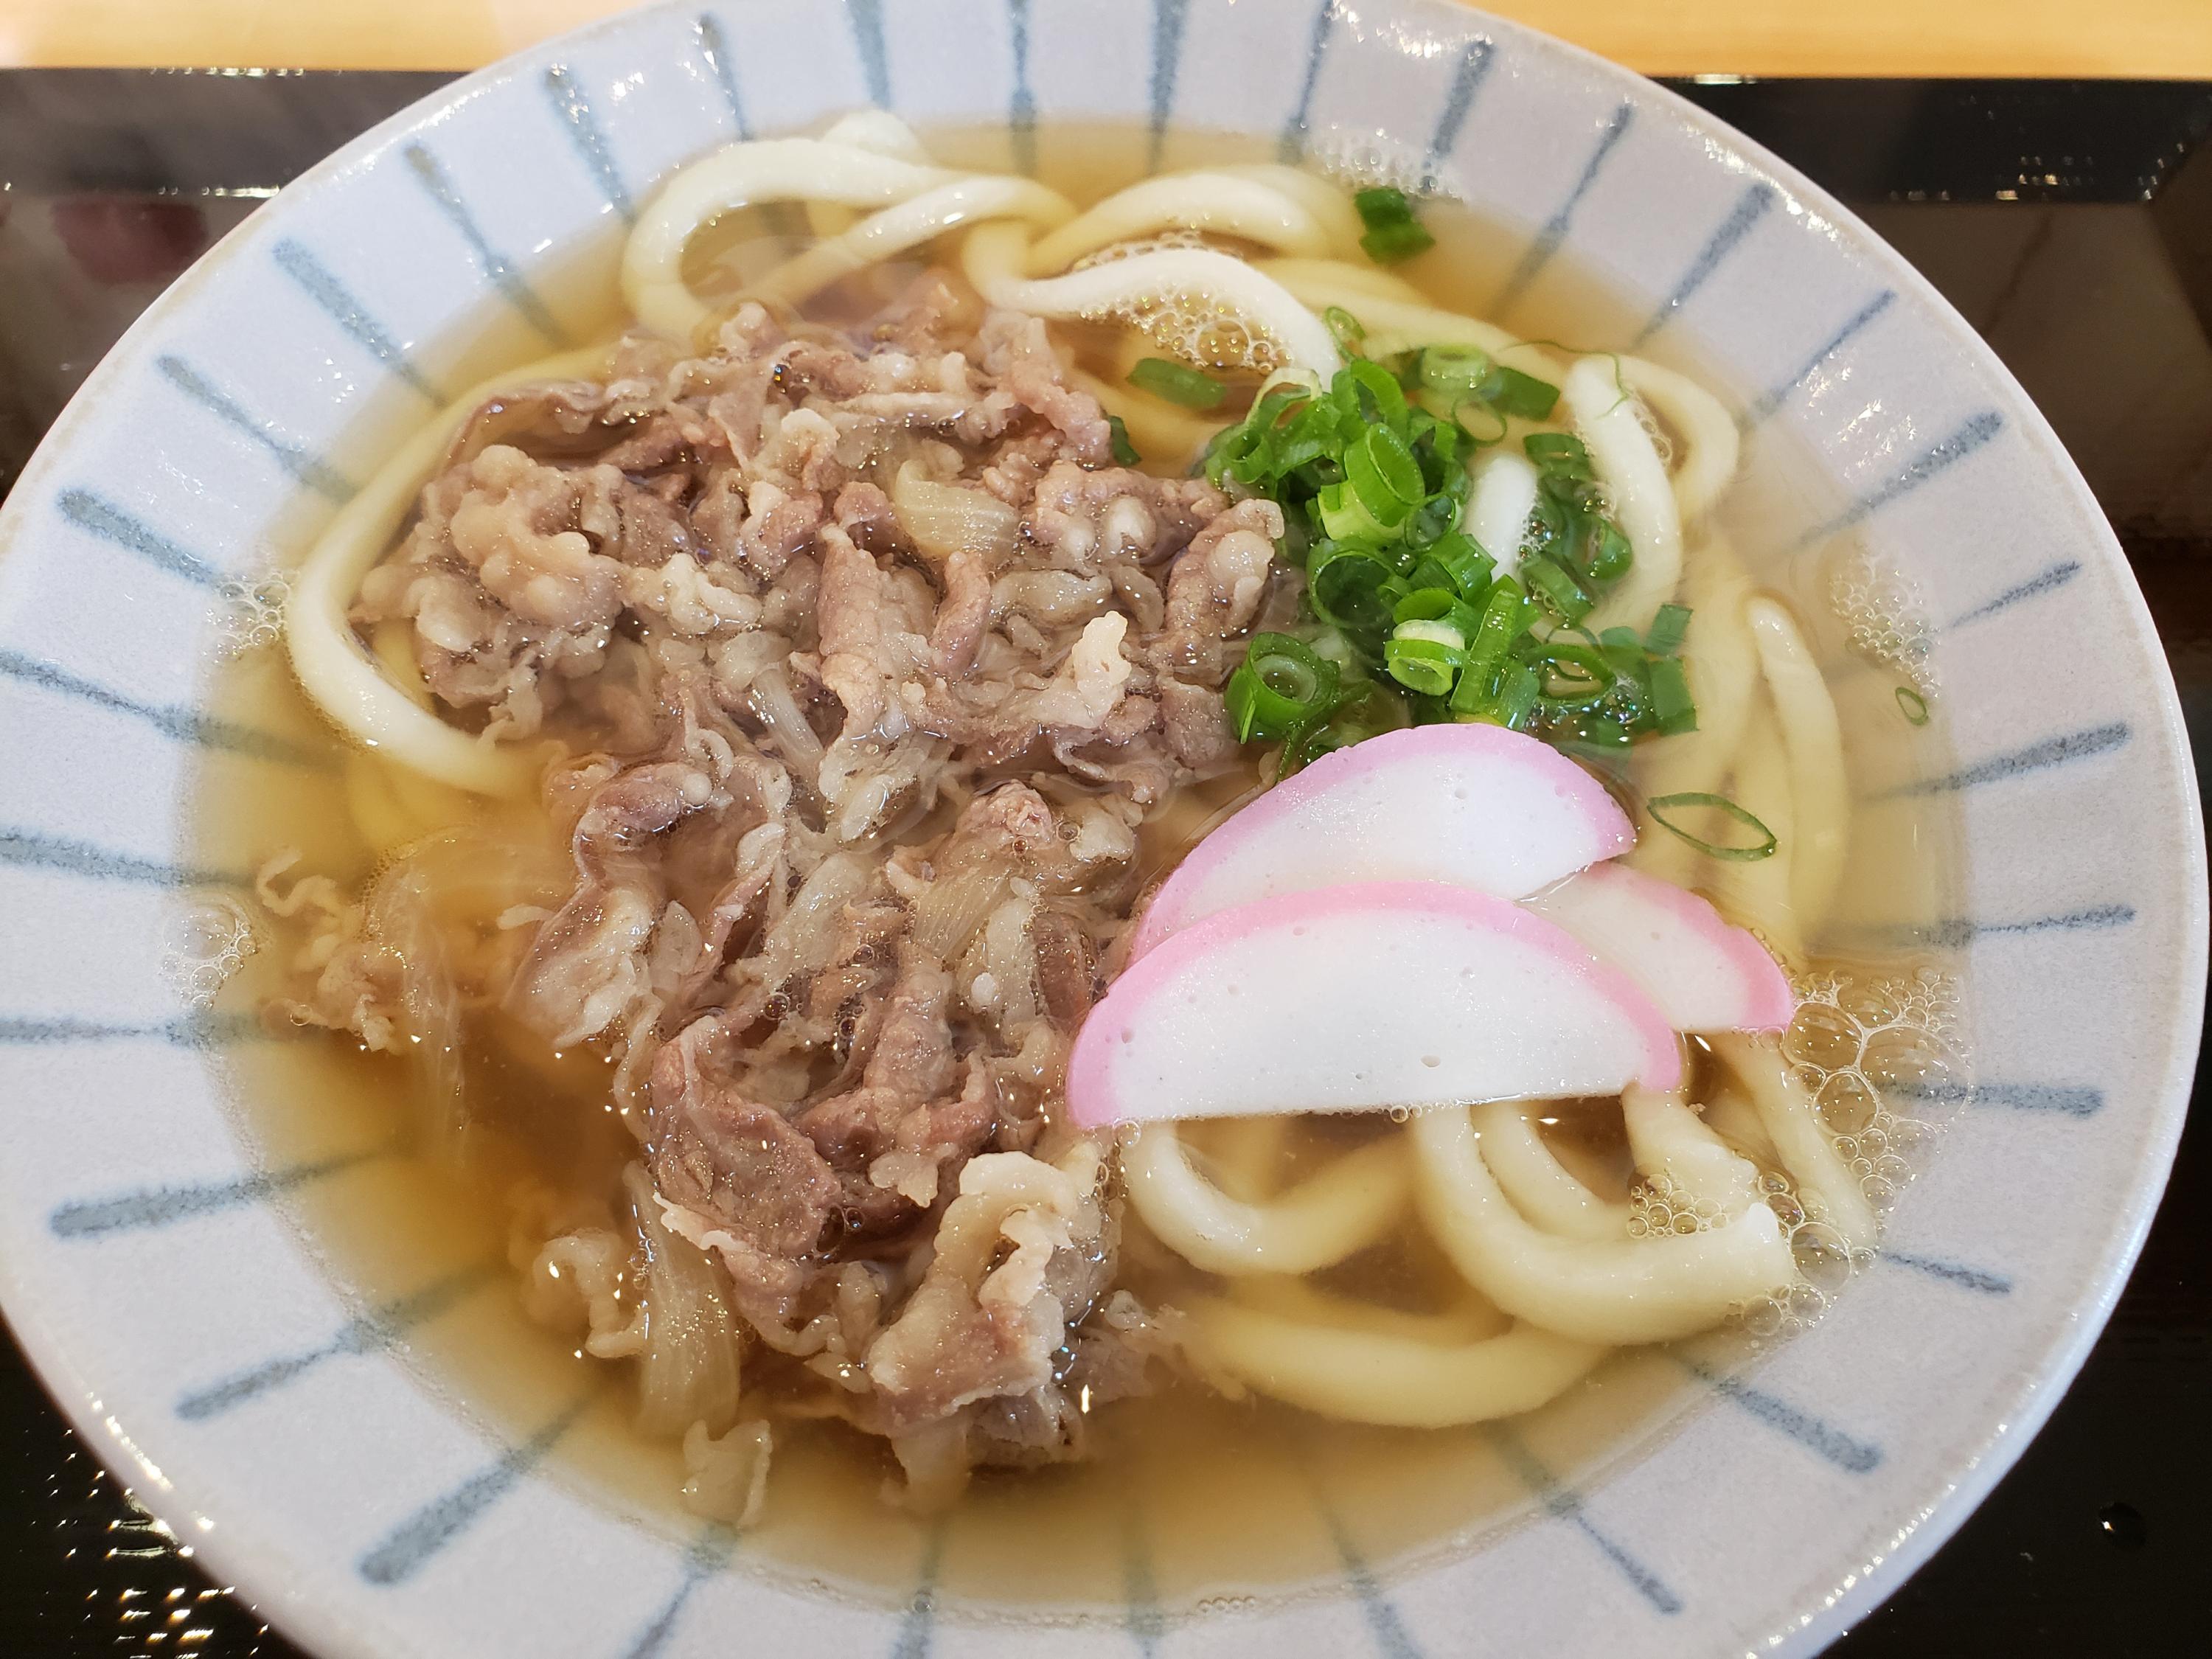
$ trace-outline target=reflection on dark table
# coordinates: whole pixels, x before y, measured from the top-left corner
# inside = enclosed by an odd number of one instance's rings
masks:
[[[1838,191],[1937,284],[1999,352],[2057,428],[2106,507],[2145,590],[2173,666],[2199,756],[2212,754],[2212,85],[1740,81],[1711,78],[1677,88]],[[1831,1651],[1844,1659],[2001,1652],[2014,1659],[2131,1659],[2203,1650],[2212,1443],[2197,1419],[2212,1391],[2212,1273],[2199,1233],[2212,1192],[2212,1131],[2193,1121],[2142,1261],[2081,1377],[2014,1471],[1929,1565]],[[434,75],[0,72],[0,494],[67,397],[133,316],[259,199],[346,138],[440,83]],[[8,1343],[0,1340],[0,1656],[169,1656],[278,1659],[298,1652],[199,1571],[77,1443]]]

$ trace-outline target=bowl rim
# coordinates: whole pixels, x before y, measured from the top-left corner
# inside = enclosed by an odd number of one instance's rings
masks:
[[[1765,1643],[1767,1652],[1801,1658],[1818,1652],[1887,1598],[1953,1534],[2020,1457],[2051,1415],[2099,1339],[2137,1260],[2163,1195],[2193,1087],[2207,994],[2208,889],[2203,807],[2177,690],[2145,598],[2107,518],[2047,418],[1991,347],[1929,280],[1842,202],[1776,154],[1667,87],[1570,41],[1455,0],[1382,0],[1382,7],[1421,26],[1507,40],[1571,66],[1741,161],[1811,211],[1929,313],[2006,404],[2006,413],[2063,484],[2075,520],[2070,536],[2113,573],[2131,647],[2143,654],[2152,707],[2140,711],[2161,741],[2183,816],[2181,960],[2173,964],[2166,1059],[2150,1094],[2155,1109],[2135,1157],[2128,1203],[2095,1267],[2093,1292],[2040,1346],[2036,1364],[1964,1467],[1930,1470],[1936,1489],[1907,1521],[1893,1549],[1838,1586],[1826,1576],[1777,1600],[1799,1613]],[[667,16],[767,3],[763,0],[653,0],[528,46],[430,91],[330,153],[218,240],[132,320],[52,422],[0,507],[0,558],[8,557],[81,428],[112,391],[139,372],[146,341],[194,302],[203,287],[288,217],[288,211],[456,109],[584,48],[650,28]],[[204,1537],[188,1530],[196,1509],[181,1486],[133,1495],[252,1606],[302,1646],[329,1659],[392,1659],[394,1632],[355,1622],[337,1599],[281,1588],[283,1568],[301,1559],[289,1547],[232,1514]],[[99,1394],[80,1370],[62,1322],[49,1316],[13,1252],[0,1247],[0,1311],[49,1397],[102,1462],[126,1485],[131,1462],[144,1457],[101,1409]]]

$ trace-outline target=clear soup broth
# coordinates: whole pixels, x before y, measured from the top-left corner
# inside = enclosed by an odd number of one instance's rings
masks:
[[[1175,1611],[1337,1580],[1352,1558],[1384,1573],[1458,1550],[1533,1513],[1531,1469],[1580,1482],[1650,1446],[1700,1392],[1669,1347],[1625,1347],[1541,1409],[1498,1425],[1410,1431],[1334,1422],[1256,1396],[1234,1401],[1185,1377],[1097,1413],[1086,1462],[983,1473],[949,1512],[918,1516],[884,1500],[897,1470],[879,1443],[832,1421],[780,1425],[764,1511],[733,1545],[736,1566],[880,1603],[903,1602],[927,1557],[943,1595],[1054,1617],[1114,1616],[1136,1600]],[[518,1187],[613,1196],[638,1144],[608,1103],[611,1056],[594,1044],[527,1060],[485,1021],[465,1024],[459,1057],[473,1124],[459,1146],[425,1143],[416,1069],[343,1034],[314,1030],[228,1051],[245,1132],[273,1167],[377,1148],[379,1156],[298,1189],[293,1213],[331,1277],[364,1307],[398,1310],[406,1363],[504,1437],[523,1439],[582,1404],[549,1468],[677,1539],[692,1538],[701,1523],[677,1501],[685,1469],[674,1440],[636,1433],[629,1379],[526,1316],[508,1243]],[[1834,911],[1803,949],[1818,1006],[1800,1016],[1802,1052],[1846,1081],[1822,1099],[1830,1132],[1856,1137],[1876,1195],[1906,1177],[1924,1142],[1911,1101],[1877,1099],[1856,1085],[1866,1030],[1893,1045],[1920,1043],[1940,960],[1907,947],[1918,929],[1954,911],[1959,873],[1948,796],[1890,794],[1893,785],[1943,769],[1942,729],[1901,715],[1913,617],[1848,540],[1784,556],[1778,550],[1835,505],[1811,460],[1771,426],[1757,432],[1716,521],[1759,590],[1784,601],[1811,641],[1843,722],[1856,807]],[[304,744],[319,763],[287,769],[211,750],[198,784],[194,857],[205,866],[258,868],[282,848],[356,891],[377,862],[362,828],[362,764],[301,697],[280,650],[263,641],[221,671],[216,709]],[[1397,270],[1440,307],[1504,324],[1524,337],[1601,349],[1633,337],[1639,318],[1593,274],[1556,264],[1501,317],[1489,311],[1526,236],[1438,202],[1422,209],[1437,246]],[[1383,1119],[1293,1121],[1266,1136],[1235,1121],[1193,1130],[1189,1144],[1223,1181],[1276,1185],[1392,1125]],[[1048,127],[1036,134],[1036,175],[1085,204],[1146,175],[1146,137],[1135,130]],[[1425,1312],[1451,1302],[1455,1281],[1439,1252],[1408,1237],[1323,1273],[1320,1286],[1387,1308]],[[1545,1141],[1601,1197],[1627,1200],[1634,1172],[1611,1103],[1565,1103],[1537,1109]],[[545,282],[554,307],[580,339],[621,326],[611,246],[582,251]],[[1144,861],[1163,870],[1257,779],[1248,769],[1168,803],[1142,829]],[[1156,1305],[1203,1280],[1126,1213],[1121,1282]],[[457,386],[543,349],[500,319],[446,343],[447,383]],[[1830,1261],[1796,1301],[1693,1341],[1707,1355],[1759,1341],[1808,1318],[1850,1269]],[[252,1012],[280,990],[291,938],[260,917],[261,948],[221,988],[218,1006]],[[1005,170],[1017,161],[999,130],[928,134],[942,161]],[[1165,167],[1273,159],[1262,144],[1176,133]],[[1741,397],[1677,328],[1647,349],[1741,407]],[[1704,861],[1688,878],[1729,911],[1744,868]],[[397,441],[392,429],[363,434],[349,471],[367,477]],[[763,225],[733,224],[706,252],[741,259]],[[1727,1092],[1701,1054],[1690,1098],[1713,1102]],[[833,289],[821,314],[856,301]],[[1643,1225],[1673,1224],[1646,1206]]]

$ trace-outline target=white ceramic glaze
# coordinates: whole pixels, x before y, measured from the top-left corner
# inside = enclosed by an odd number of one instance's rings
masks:
[[[332,1656],[701,1656],[729,1652],[1176,1655],[1810,1653],[1885,1595],[1957,1524],[2039,1425],[2099,1329],[2154,1208],[2185,1103],[2204,981],[2205,891],[2198,808],[2174,696],[2142,603],[2100,512],[2042,418],[1961,319],[1867,229],[1789,169],[1650,83],[1521,28],[1431,0],[766,0],[645,10],[526,52],[445,90],[349,146],[255,215],[144,315],[64,415],[0,515],[0,1076],[9,1124],[0,1162],[0,1285],[9,1317],[66,1411],[145,1503],[302,1642]],[[562,1419],[502,1439],[410,1370],[308,1253],[283,1202],[301,1182],[347,1180],[349,1167],[268,1168],[242,1139],[215,1079],[231,1029],[194,1018],[158,968],[159,937],[191,871],[180,805],[201,744],[237,738],[202,719],[222,580],[298,538],[353,488],[340,435],[419,416],[436,386],[419,353],[472,316],[501,320],[520,342],[562,332],[557,294],[531,285],[544,262],[617,226],[669,168],[741,132],[788,130],[872,100],[927,121],[1047,123],[1079,115],[1280,135],[1285,149],[1365,148],[1527,232],[1523,277],[1540,283],[1553,253],[1598,270],[1737,388],[1751,444],[1783,429],[1819,457],[1871,548],[1914,576],[1935,618],[1951,769],[1914,786],[1959,797],[1968,871],[1951,939],[1970,957],[1979,1082],[1940,1157],[1895,1210],[1884,1259],[1814,1331],[1706,1394],[1658,1449],[1573,1492],[1533,1468],[1527,1516],[1459,1552],[1395,1572],[1339,1529],[1345,1568],[1298,1598],[1215,1611],[1115,1606],[1051,1635],[933,1595],[919,1558],[904,1608],[831,1601],[614,1514],[540,1466]]]

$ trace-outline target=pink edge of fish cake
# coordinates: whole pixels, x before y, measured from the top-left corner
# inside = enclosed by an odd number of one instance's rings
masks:
[[[1453,723],[1404,728],[1373,737],[1323,756],[1287,780],[1267,790],[1206,835],[1155,890],[1131,939],[1128,957],[1133,962],[1184,925],[1188,896],[1238,851],[1253,833],[1303,808],[1352,779],[1386,765],[1415,764],[1458,755],[1491,754],[1536,774],[1556,793],[1575,799],[1595,832],[1595,852],[1584,867],[1619,856],[1635,845],[1635,829],[1618,803],[1594,776],[1540,739],[1486,723]]]
[[[1066,1095],[1071,1119],[1079,1128],[1094,1129],[1126,1122],[1159,1121],[1117,1115],[1109,1028],[1119,1024],[1123,1009],[1139,1019],[1152,997],[1191,961],[1245,935],[1352,910],[1373,915],[1403,909],[1426,915],[1453,915],[1565,959],[1587,976],[1633,1022],[1643,1042],[1645,1061],[1635,1081],[1656,1091],[1669,1091],[1681,1080],[1681,1052],[1677,1035],[1628,975],[1601,959],[1566,931],[1513,902],[1466,888],[1431,882],[1367,882],[1297,891],[1218,912],[1164,939],[1158,948],[1131,962],[1085,1019],[1070,1053]]]
[[[1594,866],[1569,879],[1589,880],[1634,889],[1673,912],[1735,967],[1744,985],[1745,1024],[1730,1029],[1754,1031],[1785,1030],[1796,1018],[1797,997],[1786,972],[1753,933],[1725,920],[1713,904],[1700,895],[1662,878],[1618,865]]]

